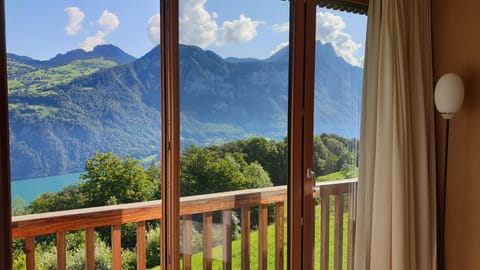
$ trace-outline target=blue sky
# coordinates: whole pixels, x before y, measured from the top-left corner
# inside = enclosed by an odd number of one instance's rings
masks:
[[[6,0],[7,51],[39,59],[49,59],[60,53],[79,48],[90,50],[96,45],[104,43],[116,45],[136,57],[140,57],[158,43],[159,27],[159,0]],[[288,43],[288,22],[289,18],[288,1],[268,0],[180,0],[180,42],[197,46],[214,51],[224,57],[243,57],[266,58]],[[332,43],[338,55],[353,65],[361,66],[363,61],[366,17],[323,9],[317,9],[317,39]]]

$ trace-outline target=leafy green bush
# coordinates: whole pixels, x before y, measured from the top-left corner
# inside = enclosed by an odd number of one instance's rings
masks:
[[[235,240],[239,239],[239,238],[241,235],[241,227],[240,220],[237,213],[234,211],[232,211],[232,239]]]
[[[25,270],[26,268],[26,258],[25,254],[21,255],[18,255],[13,257],[13,270]]]
[[[146,249],[146,260],[147,268],[152,268],[152,267],[160,265],[160,234],[161,232],[160,227],[157,226],[147,232]]]
[[[122,270],[136,270],[137,264],[136,266],[137,259],[136,252],[133,250],[124,249],[123,251],[122,249]]]
[[[110,270],[112,267],[112,256],[111,249],[102,241],[96,236],[95,243],[95,269],[100,270]],[[72,270],[84,270],[86,263],[86,252],[85,245],[81,244],[78,248],[67,253],[67,269]]]
[[[43,243],[44,244],[36,245],[35,251],[36,257],[36,269],[41,270],[56,270],[57,268],[57,257],[56,248],[55,246],[51,244]]]

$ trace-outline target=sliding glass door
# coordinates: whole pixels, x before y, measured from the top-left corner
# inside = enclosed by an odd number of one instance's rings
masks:
[[[309,161],[313,163],[307,170],[307,177],[312,183],[313,189],[311,194],[305,194],[307,215],[314,215],[309,219],[309,227],[313,228],[313,269],[352,269],[355,229],[356,192],[358,169],[360,121],[366,24],[366,16],[322,8],[315,6],[315,37],[306,48],[314,46],[314,65],[313,88],[307,88],[305,92],[313,98],[307,100],[307,105],[313,112],[313,117],[307,117],[309,123],[313,123],[309,130],[310,154]],[[306,241],[307,247],[312,244]]]
[[[275,0],[249,1],[181,0],[179,6],[180,129],[180,219],[181,235],[180,240],[181,266],[185,269],[282,269],[286,266],[287,146],[289,75],[289,2]]]

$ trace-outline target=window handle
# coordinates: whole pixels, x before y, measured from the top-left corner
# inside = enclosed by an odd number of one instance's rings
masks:
[[[314,170],[311,168],[307,168],[307,178],[312,180],[313,192],[319,191],[320,187],[318,186],[316,186],[316,178]]]
[[[313,170],[314,169],[308,168],[307,169],[307,178],[313,180],[315,180],[315,174]]]

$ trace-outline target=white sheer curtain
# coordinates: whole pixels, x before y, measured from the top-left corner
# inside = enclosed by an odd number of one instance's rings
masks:
[[[436,234],[434,116],[433,87],[431,48],[430,0],[370,0],[369,4],[362,112],[361,143],[360,148],[360,169],[358,195],[357,230],[355,252],[355,270],[436,270]]]

